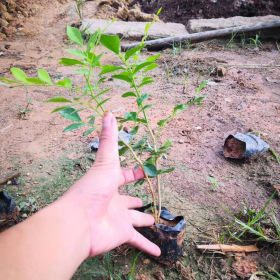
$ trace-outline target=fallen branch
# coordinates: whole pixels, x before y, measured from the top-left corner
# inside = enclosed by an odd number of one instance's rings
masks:
[[[235,245],[228,245],[220,244],[217,244],[213,245],[197,245],[197,249],[202,250],[220,251],[225,252],[256,252],[260,250],[254,245],[243,246]]]
[[[0,185],[2,185],[9,181],[14,179],[16,177],[20,175],[20,172],[19,171],[16,171],[9,173],[5,175],[0,175]]]
[[[187,41],[191,43],[195,43],[210,40],[227,36],[232,36],[232,34],[245,33],[254,31],[258,31],[267,29],[280,27],[280,20],[275,20],[277,21],[273,21],[262,23],[251,25],[242,26],[230,28],[221,29],[217,30],[195,33],[181,36],[162,38],[163,39],[150,40],[145,42],[148,48],[152,47],[157,48],[163,47],[170,46],[177,42]],[[140,45],[140,43],[134,43],[121,46],[121,51],[125,51]]]

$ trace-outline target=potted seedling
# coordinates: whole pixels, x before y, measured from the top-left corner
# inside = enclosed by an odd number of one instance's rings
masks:
[[[139,181],[137,185],[148,184],[152,203],[138,210],[148,212],[155,217],[155,223],[152,227],[139,229],[140,232],[161,247],[162,254],[158,261],[169,264],[174,262],[182,255],[184,235],[186,224],[182,216],[173,216],[161,203],[161,187],[160,178],[162,174],[172,172],[175,168],[162,169],[160,161],[165,159],[172,145],[170,140],[162,142],[161,133],[165,126],[189,107],[196,104],[200,106],[203,97],[198,96],[201,89],[206,85],[207,81],[201,84],[197,90],[195,96],[184,103],[176,106],[171,114],[157,123],[156,127],[152,127],[149,117],[149,112],[154,105],[148,103],[149,93],[143,93],[143,88],[155,80],[148,74],[159,65],[155,62],[161,55],[156,54],[143,59],[140,54],[145,47],[145,38],[152,23],[147,24],[144,37],[140,45],[123,53],[120,50],[120,41],[119,37],[104,34],[105,30],[98,30],[92,35],[85,47],[80,30],[76,28],[68,26],[67,31],[68,38],[81,48],[65,50],[77,58],[61,58],[59,64],[76,68],[75,73],[84,77],[85,85],[76,87],[72,85],[72,81],[68,77],[55,83],[45,69],[38,69],[38,77],[28,77],[20,68],[10,68],[14,79],[0,78],[1,85],[12,87],[40,86],[65,88],[75,92],[75,97],[67,98],[59,96],[45,101],[50,102],[60,103],[62,104],[51,112],[59,112],[61,116],[73,122],[62,131],[65,132],[71,131],[84,127],[83,135],[87,136],[97,129],[96,119],[103,116],[109,98],[108,95],[112,88],[106,88],[108,78],[122,81],[127,84],[128,90],[122,94],[119,98],[132,98],[137,106],[137,110],[127,112],[121,117],[117,118],[119,123],[119,130],[122,130],[124,123],[132,129],[128,133],[135,139],[127,142],[120,137],[119,142],[122,147],[119,151],[120,156],[125,153],[130,154],[136,164],[136,168],[143,168],[145,175],[145,179]],[[100,53],[97,48],[99,43],[116,55],[120,62],[118,65],[102,65],[102,58],[106,53]],[[87,118],[83,120],[79,113],[82,109],[90,112]],[[148,133],[148,137],[142,137],[140,131]]]

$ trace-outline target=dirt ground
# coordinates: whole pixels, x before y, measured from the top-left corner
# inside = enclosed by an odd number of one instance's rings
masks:
[[[150,93],[149,103],[156,104],[149,114],[152,121],[152,126],[172,112],[174,106],[185,102],[194,95],[198,84],[210,78],[211,82],[200,94],[207,95],[200,108],[192,107],[169,125],[163,132],[163,139],[173,139],[174,143],[168,162],[162,162],[162,166],[172,166],[176,168],[174,172],[163,176],[163,202],[173,213],[185,216],[187,221],[187,233],[185,254],[181,262],[171,269],[165,268],[142,254],[137,263],[135,279],[164,279],[154,275],[165,275],[165,279],[244,279],[238,272],[238,259],[236,255],[212,254],[197,252],[195,245],[202,242],[212,243],[218,240],[225,227],[232,221],[232,217],[220,206],[223,205],[236,216],[242,211],[244,200],[251,209],[261,210],[279,183],[279,176],[280,167],[273,155],[268,152],[263,156],[255,159],[238,161],[225,159],[222,152],[224,140],[230,134],[258,131],[262,132],[262,137],[276,152],[280,154],[280,53],[274,43],[264,43],[257,49],[247,44],[243,46],[236,43],[227,46],[225,42],[213,41],[195,45],[187,49],[176,48],[163,50],[159,62],[159,67],[154,71],[155,83],[145,89]],[[62,130],[70,123],[58,115],[49,113],[55,107],[42,101],[57,96],[74,96],[73,92],[51,88],[12,89],[0,87],[0,104],[0,163],[1,173],[5,174],[17,168],[21,173],[18,186],[8,185],[3,188],[20,203],[34,197],[40,208],[54,200],[70,186],[74,180],[81,176],[94,160],[94,155],[88,152],[88,143],[98,136],[98,131],[87,137],[82,137],[83,130],[63,134]],[[31,76],[36,76],[36,69],[45,68],[54,80],[68,77],[77,85],[81,82],[71,69],[58,64],[59,58],[67,55],[63,49],[71,48],[65,34],[65,28],[69,21],[73,3],[62,3],[52,0],[42,4],[33,1],[33,7],[38,13],[26,20],[25,27],[34,36],[15,36],[0,44],[0,76],[11,77],[9,73],[10,67],[19,67]],[[279,265],[279,247],[273,245],[261,244],[261,252],[239,257],[244,262],[255,262],[259,271]],[[134,106],[129,98],[121,99],[119,95],[127,91],[127,87],[121,82],[112,82],[113,92],[107,94],[112,97],[107,108],[112,110],[116,116],[121,116]],[[101,279],[103,259],[99,257],[85,262],[72,279]],[[127,255],[120,249],[112,254],[112,262],[115,270],[126,275],[131,267],[132,254]],[[148,196],[141,190],[129,186],[120,191],[140,196],[145,202],[149,202]],[[85,17],[92,17],[96,8],[96,3],[91,1],[85,5]],[[110,54],[102,60],[103,64],[117,63],[116,57]],[[280,219],[279,198],[274,198],[271,204],[275,206],[275,214]],[[225,76],[220,77],[214,72],[217,66],[226,68]],[[186,68],[190,72],[185,91],[183,89]],[[207,176],[217,179],[217,189],[213,192],[213,185]],[[29,100],[29,112],[25,115],[19,112],[26,108]],[[144,52],[143,57],[150,53]],[[72,21],[77,20],[75,15]]]
[[[222,17],[224,18],[236,16],[243,16],[247,17],[258,16],[262,16],[271,14],[276,15],[280,15],[280,2],[277,0],[270,1],[254,0],[245,1],[241,0],[195,0],[197,1],[189,0],[163,0],[159,1],[153,0],[135,0],[132,4],[140,3],[142,7],[142,11],[148,13],[155,13],[162,7],[161,19],[167,22],[178,22],[187,25],[189,19],[206,18],[218,18]]]

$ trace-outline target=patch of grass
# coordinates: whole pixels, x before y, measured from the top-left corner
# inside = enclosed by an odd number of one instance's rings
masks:
[[[222,205],[222,206],[234,219],[234,221],[228,225],[226,232],[222,236],[220,242],[224,243],[226,235],[228,237],[227,242],[234,238],[236,241],[243,242],[243,240],[260,241],[275,244],[275,243],[280,244],[280,229],[279,222],[274,214],[273,214],[275,209],[273,206],[271,210],[267,210],[271,202],[277,191],[275,191],[265,204],[263,208],[259,211],[254,210],[247,207],[246,203],[244,203],[244,207],[242,212],[240,212],[239,217],[234,216],[226,207]]]

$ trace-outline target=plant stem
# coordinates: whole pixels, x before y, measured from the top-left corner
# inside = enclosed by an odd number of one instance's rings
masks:
[[[157,219],[158,213],[157,215],[156,201],[153,187],[150,179],[146,173],[144,172],[145,176],[145,178],[149,186],[151,192],[153,203],[154,207],[155,205],[154,211],[155,219]],[[123,138],[119,136],[120,139],[123,143],[130,151],[135,159],[139,164],[143,170],[144,171],[144,166],[142,161],[138,157],[133,150],[131,146],[126,143],[124,139],[121,139]],[[157,223],[157,220],[156,221]]]

